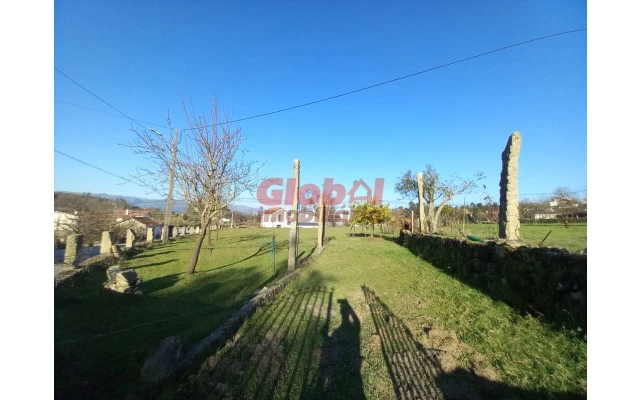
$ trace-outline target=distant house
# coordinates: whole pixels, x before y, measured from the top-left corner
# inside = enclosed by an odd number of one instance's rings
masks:
[[[54,231],[68,231],[66,232],[73,231],[77,226],[77,212],[70,212],[54,211]]]
[[[131,210],[127,209],[125,210],[117,210],[116,213],[116,222],[120,222],[133,217],[142,217],[151,218],[151,212],[146,210]]]
[[[261,219],[260,226],[267,228],[290,228],[292,216],[292,212],[280,207],[273,207],[264,211]],[[301,228],[318,228],[318,216],[313,211],[301,211],[298,216],[297,226]]]
[[[122,233],[128,229],[133,229],[138,240],[146,240],[148,228],[153,228],[154,235],[154,239],[158,239],[161,238],[162,229],[164,224],[158,222],[148,217],[138,216],[130,217],[119,222],[114,225],[114,231]]]
[[[301,228],[318,228],[318,216],[314,212],[308,211],[300,211],[298,218],[297,226]]]
[[[347,225],[349,220],[349,210],[338,210],[340,211],[336,211],[333,215],[329,215],[327,218],[327,222],[329,226],[332,226],[339,227]]]
[[[72,212],[54,211],[54,241],[59,244],[64,242],[64,241],[68,235],[76,232],[78,223],[78,219],[77,212],[73,211]]]
[[[558,214],[534,214],[534,219],[537,220],[551,220],[556,219],[558,218]]]
[[[275,227],[280,228],[290,228],[290,220],[289,222],[290,213],[283,208],[279,207],[273,207],[264,211],[260,224],[260,227],[271,228]]]

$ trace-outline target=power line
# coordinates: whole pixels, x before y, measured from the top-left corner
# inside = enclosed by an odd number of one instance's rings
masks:
[[[249,120],[284,112],[324,102],[367,90],[402,80],[422,74],[488,55],[509,49],[542,40],[578,32],[586,31],[587,28],[573,30],[557,33],[536,38],[488,51],[441,65],[389,80],[333,96],[309,102],[286,108],[256,115],[239,119],[229,121],[216,124],[217,126]],[[53,67],[63,75],[86,91],[106,104],[127,118],[146,129],[146,128],[99,97],[63,73],[58,68]],[[187,128],[182,131],[196,129],[194,128]],[[211,127],[214,125],[208,125],[205,127]],[[159,124],[152,124],[159,126]]]
[[[243,121],[275,114],[307,106],[327,101],[363,91],[405,79],[432,71],[467,61],[494,53],[506,50],[515,47],[534,42],[554,37],[587,30],[585,29],[580,29],[562,32],[540,37],[500,48],[485,52],[449,63],[444,64],[407,75],[358,89],[329,97],[298,105],[270,112],[217,124],[218,125]]]
[[[76,158],[70,155],[58,150],[54,148],[54,152],[55,152],[73,160],[100,171],[120,179],[127,180],[127,179],[123,177],[108,171],[96,166]]]
[[[133,183],[137,185],[142,187],[146,187],[146,186],[133,182],[134,178],[128,179],[99,167],[84,161],[65,153],[54,148],[54,152],[87,166],[107,174],[123,180],[123,183]],[[161,196],[163,195],[157,191],[152,189],[152,191]]]
[[[69,105],[94,111],[121,118],[127,118],[127,117],[120,115],[93,108],[80,105],[60,100],[55,100],[58,102]],[[152,125],[160,127],[167,129],[169,129],[169,127],[163,125],[152,123],[147,121],[139,120],[134,120],[136,121],[144,123],[150,125]]]
[[[93,96],[102,102],[122,115],[144,129],[147,130],[147,128],[138,122],[122,112],[101,98],[67,75],[56,67],[54,65],[54,69],[72,82]]]

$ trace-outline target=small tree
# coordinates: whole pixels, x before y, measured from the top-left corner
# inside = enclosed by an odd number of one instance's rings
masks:
[[[385,205],[377,205],[374,199],[369,202],[353,203],[351,209],[352,218],[351,221],[351,225],[362,225],[367,229],[371,228],[372,234],[375,230],[375,225],[393,220],[389,204]]]
[[[199,116],[193,111],[188,111],[183,98],[183,109],[190,128],[183,131],[182,145],[177,149],[174,173],[175,184],[187,203],[188,209],[197,214],[200,220],[201,231],[197,238],[190,262],[186,271],[189,276],[195,271],[203,241],[212,224],[242,192],[255,188],[259,181],[258,172],[260,168],[255,161],[245,161],[242,145],[243,138],[240,128],[231,128],[228,112],[224,122],[219,122],[217,97],[210,107],[210,120],[206,114]],[[138,137],[130,145],[136,154],[142,154],[155,163],[156,169],[143,169],[141,175],[136,178],[152,189],[163,188],[172,170],[172,154],[173,142],[170,138],[145,131],[138,131],[132,128]]]
[[[428,164],[423,174],[424,196],[427,209],[426,218],[426,226],[422,227],[422,232],[433,233],[437,233],[439,226],[439,217],[444,207],[457,195],[473,192],[476,188],[478,181],[484,179],[484,173],[478,172],[471,178],[463,179],[454,173],[447,180],[443,179],[433,166]],[[416,175],[411,172],[411,170],[407,170],[403,175],[399,177],[395,187],[396,192],[406,199],[418,199],[419,205],[418,190],[418,184]],[[440,200],[440,204],[436,206],[436,202]]]

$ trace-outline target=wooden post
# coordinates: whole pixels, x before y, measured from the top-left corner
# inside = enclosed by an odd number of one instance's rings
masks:
[[[463,201],[463,213],[462,228],[463,236],[465,233],[465,229],[466,211],[466,196]]]
[[[289,247],[288,266],[288,270],[291,271],[295,270],[297,253],[297,235],[298,207],[299,185],[299,176],[300,162],[296,158],[294,161],[293,174],[294,183],[292,211],[294,217],[291,222],[290,229]]]
[[[318,240],[317,247],[321,248],[324,246],[325,232],[324,222],[325,216],[324,193],[321,193],[318,220],[318,237],[317,242]]]
[[[411,232],[413,235],[414,231],[414,212],[415,211],[411,210]]]
[[[423,176],[423,172],[417,174],[418,185],[419,205],[419,229],[420,233],[426,233],[424,227],[425,229],[425,223],[424,206],[423,201],[424,197]]]

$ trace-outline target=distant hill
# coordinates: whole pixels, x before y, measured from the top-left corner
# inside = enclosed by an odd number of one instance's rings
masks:
[[[134,206],[141,208],[157,208],[163,210],[166,208],[166,199],[153,199],[141,198],[129,196],[114,195],[103,193],[91,194],[98,197],[110,199],[116,199],[120,198],[124,200],[128,203]],[[174,200],[172,208],[174,212],[182,213],[186,211],[186,201],[182,200]]]
[[[89,195],[103,199],[114,200],[120,199],[126,202],[127,205],[144,209],[157,208],[163,210],[166,208],[166,201],[163,199],[153,199],[141,198],[129,196],[115,195],[103,193],[89,193]],[[260,208],[251,207],[243,205],[236,205],[231,208],[244,214],[254,214],[258,212]],[[173,211],[179,213],[184,213],[186,210],[186,201],[182,200],[173,200]],[[55,192],[60,193],[81,196],[85,194],[81,193]]]

